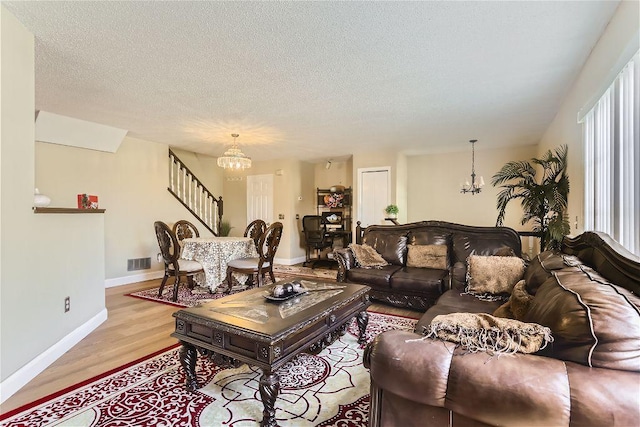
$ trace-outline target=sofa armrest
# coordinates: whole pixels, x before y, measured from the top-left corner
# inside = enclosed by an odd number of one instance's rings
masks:
[[[338,263],[337,282],[346,282],[346,271],[356,266],[356,261],[352,251],[348,248],[338,248],[333,250],[334,258]]]
[[[638,415],[640,373],[588,367],[541,356],[520,354],[492,356],[482,352],[466,354],[453,343],[424,338],[420,335],[404,331],[389,331],[378,335],[366,350],[364,363],[370,370],[371,382],[385,393],[391,393],[418,404],[444,408],[468,418],[492,425],[529,426],[569,425],[569,420],[581,420],[587,425],[623,425]],[[372,412],[381,409],[371,407]]]

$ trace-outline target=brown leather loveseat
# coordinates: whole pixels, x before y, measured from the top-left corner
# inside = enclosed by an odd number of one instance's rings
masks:
[[[477,255],[494,255],[496,251],[508,249],[516,256],[521,256],[521,241],[516,231],[507,227],[485,227],[461,225],[442,221],[422,221],[400,225],[373,225],[365,228],[362,238],[357,240],[372,247],[390,264],[381,268],[363,268],[358,265],[351,249],[347,248],[334,250],[334,257],[338,262],[339,267],[337,281],[365,284],[371,287],[370,298],[393,305],[423,310],[432,306],[444,292],[453,287],[463,284],[465,280],[467,257],[473,253]],[[434,245],[445,245],[447,249],[447,262],[445,268],[428,268],[407,266],[407,251],[413,245],[419,246]],[[360,236],[359,226],[356,235]]]
[[[605,234],[587,232],[573,239],[565,238],[561,253],[544,252],[530,262],[524,274],[527,291],[534,296],[523,320],[549,327],[555,340],[539,353],[492,356],[484,352],[470,353],[451,342],[425,337],[422,333],[436,315],[457,312],[492,313],[501,303],[479,300],[455,287],[447,292],[421,317],[414,332],[390,331],[378,335],[365,351],[364,364],[370,369],[371,385],[370,426],[559,426],[615,426],[628,427],[640,425],[640,258],[631,254]]]

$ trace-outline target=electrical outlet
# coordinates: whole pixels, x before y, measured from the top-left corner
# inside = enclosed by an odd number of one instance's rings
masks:
[[[279,214],[278,216],[279,220],[284,220],[284,214]]]
[[[70,311],[70,297],[66,297],[64,301],[64,311],[65,313]]]

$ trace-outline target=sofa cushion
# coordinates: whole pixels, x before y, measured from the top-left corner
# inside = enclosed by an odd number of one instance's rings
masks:
[[[465,262],[469,256],[473,254],[486,256],[493,255],[498,249],[502,250],[505,246],[505,241],[504,237],[487,234],[483,235],[464,234],[460,233],[454,233],[452,238],[453,258],[454,256],[453,262],[460,261]]]
[[[424,268],[408,267],[404,267],[395,272],[391,277],[390,285],[393,290],[409,290],[419,292],[430,292],[440,294],[448,287],[447,280],[448,274],[447,270]]]
[[[640,372],[640,297],[623,288],[609,282],[592,269],[583,264],[554,271],[553,276],[540,285],[524,321],[537,323],[551,328],[555,341],[550,355],[559,359],[572,361],[592,367],[598,367]]]
[[[348,247],[352,250],[358,266],[365,268],[375,268],[384,266],[388,264],[376,250],[370,246],[366,244],[360,245],[351,243]]]
[[[451,231],[441,229],[434,227],[424,227],[424,228],[413,230],[409,233],[408,239],[408,243],[412,245],[449,245],[451,240]]]
[[[376,288],[390,289],[390,281],[391,275],[403,267],[394,265],[388,265],[383,267],[374,269],[354,268],[347,271],[347,280],[350,282],[364,284]]]
[[[525,269],[524,261],[518,257],[494,256],[485,256],[471,255],[468,260],[467,277],[467,291],[474,294],[511,294],[515,284],[522,279]]]
[[[405,263],[407,240],[406,232],[390,231],[384,231],[376,230],[366,233],[363,238],[363,242],[374,248],[385,260],[391,264],[398,265],[404,265]]]
[[[553,251],[544,251],[533,258],[525,270],[524,277],[528,293],[535,295],[539,287],[550,277],[553,270],[561,269],[565,267],[562,256],[558,253]]]
[[[448,267],[447,256],[448,258],[448,246],[440,244],[442,245],[408,245],[407,250],[407,267],[429,268],[442,270],[446,270]]]

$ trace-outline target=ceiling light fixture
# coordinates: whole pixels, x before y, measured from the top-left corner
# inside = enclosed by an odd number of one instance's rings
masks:
[[[244,154],[238,147],[236,139],[240,134],[230,134],[235,139],[231,147],[222,156],[217,159],[217,166],[227,169],[232,169],[237,170],[250,168],[252,163],[251,159]]]
[[[478,141],[474,139],[469,141],[472,145],[472,161],[471,184],[468,180],[463,184],[461,184],[461,188],[460,193],[470,193],[473,195],[480,192],[485,183],[483,178],[481,175],[478,184],[475,180],[476,176],[475,171],[475,143]]]

